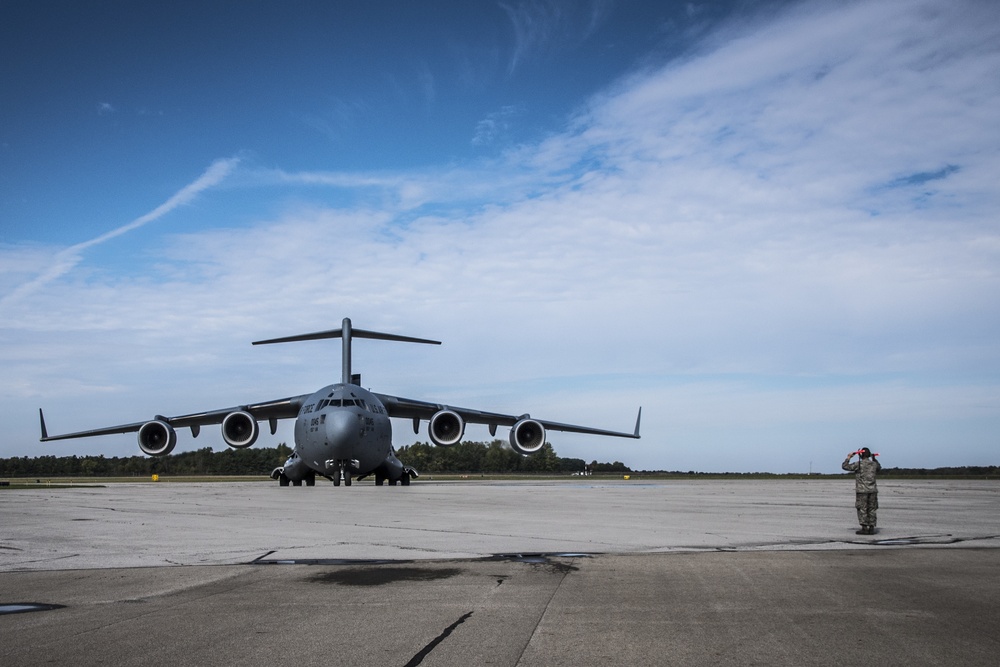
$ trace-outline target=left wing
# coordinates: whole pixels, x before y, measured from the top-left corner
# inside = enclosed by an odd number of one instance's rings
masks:
[[[155,416],[152,420],[51,436],[48,434],[43,414],[40,408],[41,442],[115,434],[139,432],[140,449],[149,454],[162,455],[173,449],[174,428],[190,428],[194,437],[198,436],[201,426],[223,424],[223,437],[229,445],[238,447],[249,446],[257,437],[257,420],[269,421],[272,434],[276,431],[276,420],[296,417],[304,401],[308,398],[309,394],[265,402],[173,417]]]
[[[629,433],[562,423],[532,418],[528,415],[515,416],[444,405],[376,393],[375,395],[385,406],[390,417],[408,418],[414,420],[415,433],[420,420],[430,420],[433,429],[435,417],[440,414],[452,413],[458,416],[463,422],[489,425],[491,435],[495,435],[496,427],[501,426],[516,426],[529,420],[548,430],[638,439],[641,416],[641,406],[636,419],[634,431]]]

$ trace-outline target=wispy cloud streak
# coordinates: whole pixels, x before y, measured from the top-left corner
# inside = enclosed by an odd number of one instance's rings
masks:
[[[512,74],[526,60],[550,49],[559,49],[564,42],[576,42],[585,40],[595,32],[607,16],[609,5],[601,0],[596,0],[590,4],[579,2],[564,2],[560,0],[532,0],[515,4],[500,3],[500,7],[507,13],[514,33],[513,51],[508,64],[508,74]]]
[[[130,222],[95,238],[76,244],[56,253],[47,269],[29,281],[20,285],[0,300],[0,309],[15,303],[41,288],[73,270],[82,259],[85,251],[157,220],[181,206],[190,203],[201,193],[219,184],[235,169],[239,162],[239,157],[216,160],[199,178],[184,187],[159,206]]]

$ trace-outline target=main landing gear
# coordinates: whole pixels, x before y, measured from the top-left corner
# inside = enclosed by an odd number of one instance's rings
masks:
[[[381,472],[375,472],[375,486],[383,486],[387,480],[390,486],[396,486],[397,483],[403,486],[410,486],[411,475],[408,471],[404,471],[398,480],[394,480],[390,478],[385,474]]]
[[[317,474],[327,478],[332,481],[334,486],[351,486],[353,481],[353,472],[359,464],[355,461],[335,461],[331,460],[326,462],[326,467],[330,474],[317,473],[311,469],[302,479],[294,479],[285,474],[283,468],[276,468],[271,475],[272,479],[276,479],[281,487],[294,486],[315,486]],[[411,468],[406,468],[398,480],[394,480],[381,472],[375,472],[375,486],[383,486],[387,480],[390,486],[402,485],[409,486],[412,478],[418,476],[417,472]],[[366,475],[358,479],[363,479]]]

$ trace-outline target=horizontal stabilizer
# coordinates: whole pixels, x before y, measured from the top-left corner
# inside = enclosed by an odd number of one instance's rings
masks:
[[[352,338],[360,338],[439,345],[440,341],[426,339],[354,328],[349,318],[343,318],[342,328],[318,332],[257,341],[251,344],[256,345],[293,342],[338,338],[342,338],[342,384],[349,384],[353,382],[353,375],[351,371],[351,346]]]
[[[352,327],[350,331],[352,337],[361,338],[440,345],[440,341],[365,330]],[[336,329],[327,331],[297,335],[253,342],[252,345],[257,345],[316,340],[339,338],[343,337],[343,329]]]

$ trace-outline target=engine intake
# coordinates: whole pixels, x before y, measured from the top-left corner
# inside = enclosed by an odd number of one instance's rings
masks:
[[[257,422],[252,415],[244,411],[236,411],[227,415],[222,422],[222,436],[227,445],[234,448],[244,448],[253,445],[259,434],[259,428]]]
[[[164,456],[170,454],[176,445],[176,432],[169,424],[160,420],[153,420],[142,425],[138,431],[137,438],[140,449],[148,456]]]
[[[440,410],[431,417],[428,430],[430,438],[435,445],[442,446],[451,446],[457,444],[464,435],[464,421],[459,414],[451,410]]]
[[[540,450],[545,443],[546,433],[542,424],[532,419],[526,418],[522,418],[511,428],[509,439],[512,448],[520,454],[525,455],[534,453]]]

